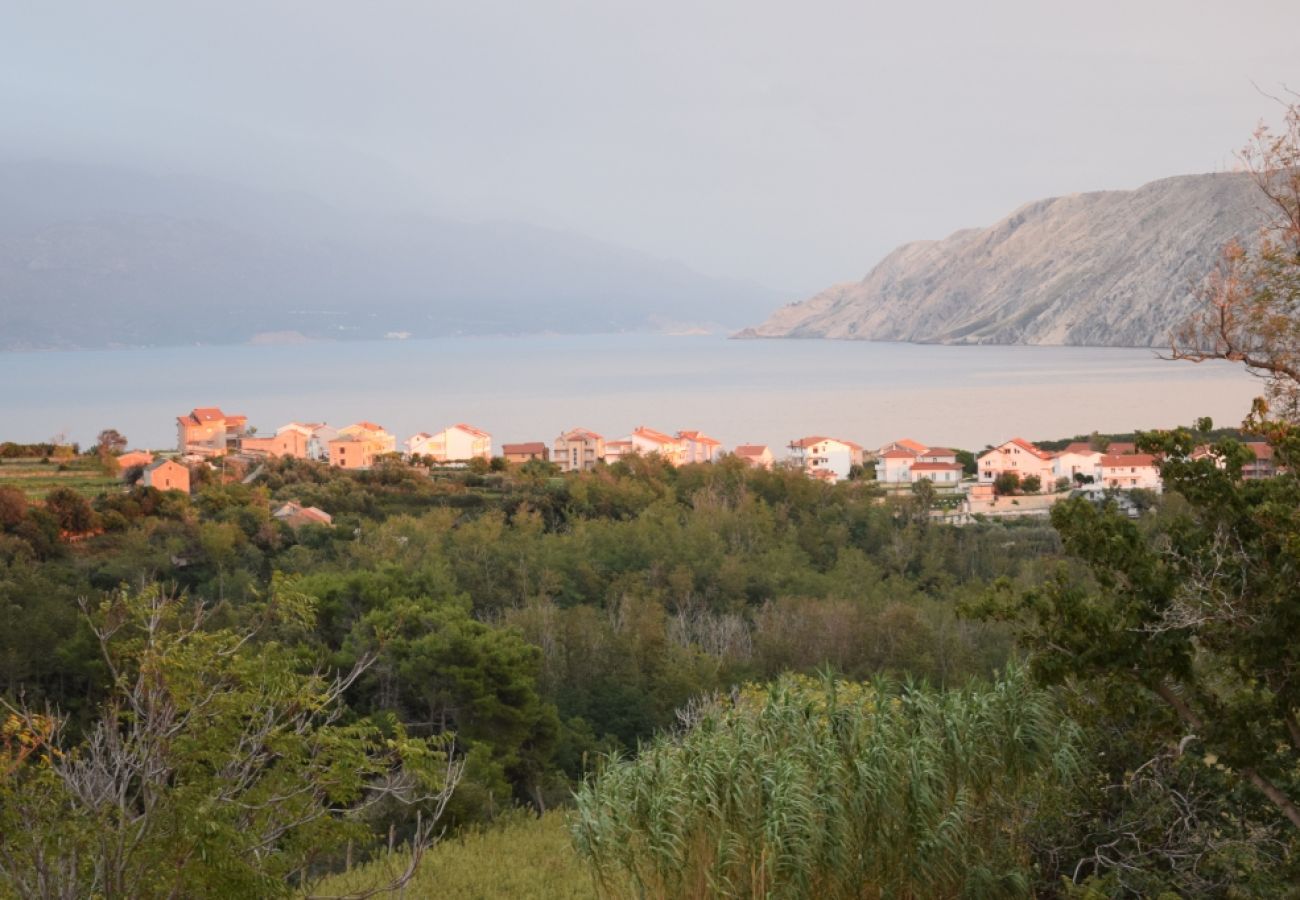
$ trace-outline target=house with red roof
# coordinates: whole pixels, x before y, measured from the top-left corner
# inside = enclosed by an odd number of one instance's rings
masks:
[[[679,439],[662,432],[643,426],[639,426],[632,431],[628,439],[632,445],[632,452],[644,455],[657,454],[675,467],[683,462],[683,444]]]
[[[551,459],[563,472],[587,471],[606,459],[606,443],[603,436],[587,429],[575,428],[561,434],[554,442]]]
[[[141,483],[146,487],[151,487],[161,491],[173,490],[182,492],[189,495],[191,487],[191,474],[189,468],[171,459],[159,459],[144,468]]]
[[[183,454],[192,454],[202,456],[217,456],[236,450],[240,439],[246,432],[247,416],[228,414],[217,407],[194,408],[188,415],[177,417],[178,439],[178,450]]]
[[[490,433],[465,423],[458,423],[434,434],[420,433],[407,440],[406,445],[409,454],[427,457],[439,462],[465,462],[473,458],[490,459],[492,455],[492,439]]]
[[[681,447],[681,462],[686,463],[714,463],[722,453],[723,448],[721,442],[698,431],[677,431],[676,437]]]
[[[774,464],[774,457],[768,446],[743,444],[737,446],[733,451],[733,455],[739,458],[753,468],[772,469]]]
[[[328,459],[331,466],[347,469],[369,469],[373,464],[376,457],[395,451],[396,438],[381,426],[372,422],[362,421],[338,430],[337,436],[328,441]]]
[[[604,458],[607,463],[612,464],[625,457],[635,455],[637,451],[635,446],[632,440],[629,439],[625,440],[613,440],[605,441],[604,446]]]
[[[855,459],[862,460],[862,451],[858,445],[838,439],[815,435],[793,440],[788,446],[788,459],[808,475],[825,479],[830,472],[831,480],[837,481],[847,479]]]
[[[1101,468],[1102,453],[1092,447],[1088,441],[1072,442],[1054,455],[1053,470],[1056,478],[1067,478],[1072,484],[1100,482],[1102,477]]]
[[[955,487],[961,482],[964,471],[963,466],[957,462],[957,451],[949,448],[936,447],[930,448],[908,438],[884,446],[877,454],[876,480],[883,484],[913,484],[925,479],[939,486]]]
[[[507,443],[502,445],[501,454],[507,462],[521,464],[534,460],[549,461],[549,449],[544,442],[526,442],[522,443]]]
[[[272,512],[272,518],[285,523],[295,530],[304,525],[319,525],[328,526],[332,524],[332,516],[326,512],[316,507],[305,507],[295,501],[288,501]]]
[[[1021,438],[1017,437],[987,451],[978,457],[978,477],[980,482],[992,483],[1004,472],[1014,473],[1023,481],[1032,476],[1038,477],[1043,490],[1051,490],[1055,482],[1054,455]]]
[[[1101,473],[1101,483],[1107,488],[1127,490],[1136,489],[1145,489],[1159,492],[1163,487],[1156,458],[1150,454],[1108,454],[1102,456],[1100,465]]]

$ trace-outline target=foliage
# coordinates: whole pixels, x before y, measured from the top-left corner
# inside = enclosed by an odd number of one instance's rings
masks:
[[[1225,359],[1243,363],[1250,371],[1268,378],[1268,396],[1273,416],[1294,421],[1300,420],[1300,252],[1300,104],[1294,94],[1284,105],[1282,126],[1277,132],[1262,124],[1240,156],[1274,217],[1250,245],[1235,241],[1224,249],[1221,261],[1202,289],[1202,307],[1173,335],[1173,358],[1195,361]]]
[[[1234,439],[1224,439],[1207,455],[1195,453],[1203,436],[1187,430],[1145,436],[1141,445],[1162,455],[1166,490],[1177,493],[1152,517],[1136,521],[1078,499],[1056,505],[1052,518],[1076,564],[1063,565],[1053,578],[1029,590],[1008,589],[984,612],[1019,622],[1019,638],[1032,652],[1031,671],[1046,684],[1082,685],[1082,705],[1098,706],[1100,722],[1141,722],[1126,738],[1141,758],[1128,757],[1125,769],[1109,771],[1110,784],[1123,784],[1131,771],[1155,767],[1177,774],[1169,782],[1187,784],[1186,759],[1214,770],[1213,785],[1198,777],[1198,791],[1163,798],[1184,803],[1206,791],[1188,815],[1217,817],[1225,832],[1250,836],[1232,851],[1243,858],[1271,861],[1273,884],[1285,883],[1300,844],[1300,645],[1286,637],[1300,633],[1300,592],[1295,574],[1300,557],[1300,483],[1291,460],[1300,461],[1300,434],[1282,428],[1276,450],[1280,461],[1292,467],[1275,479],[1242,480],[1241,465],[1253,455]],[[1176,883],[1207,863],[1204,848],[1193,852],[1185,842],[1170,841],[1155,855]],[[1102,870],[1133,866],[1133,859],[1121,858]]]
[[[337,677],[306,671],[291,649],[272,639],[252,649],[249,635],[207,626],[207,612],[148,585],[140,592],[115,591],[90,615],[114,684],[97,720],[81,741],[65,741],[47,715],[11,707],[6,732],[38,736],[44,749],[25,758],[8,751],[0,783],[0,883],[21,897],[279,896],[288,893],[288,875],[305,876],[310,866],[365,831],[359,813],[383,796],[425,802],[434,820],[454,785],[459,766],[449,762],[441,739],[413,740],[395,722],[344,721],[339,699],[361,670]],[[311,625],[311,602],[283,586],[262,609],[266,627],[290,632]],[[427,840],[429,825],[421,824],[416,846]]]
[[[993,484],[995,493],[1001,496],[1007,496],[1019,493],[1022,487],[1021,479],[1018,473],[1009,471],[1003,471],[998,474],[994,480]]]
[[[898,897],[1025,896],[1029,889],[1025,832],[1035,804],[1069,780],[1076,768],[1073,727],[1056,713],[1048,696],[1030,688],[1023,674],[1014,670],[992,688],[937,691],[878,682],[866,685],[785,677],[767,689],[705,704],[688,712],[682,733],[659,738],[632,760],[612,758],[579,790],[574,835],[579,852],[594,868],[604,894],[631,897]]]

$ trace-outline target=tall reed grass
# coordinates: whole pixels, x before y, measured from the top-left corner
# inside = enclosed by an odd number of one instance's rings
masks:
[[[593,867],[602,896],[660,898],[991,898],[1027,896],[1032,882],[1025,835],[1041,797],[1067,782],[1077,770],[1073,726],[1056,712],[1048,696],[1032,688],[1019,671],[988,687],[938,691],[880,681],[867,685],[786,676],[766,689],[706,703],[682,732],[654,740],[633,759],[608,759],[579,791],[572,835],[579,854]]]

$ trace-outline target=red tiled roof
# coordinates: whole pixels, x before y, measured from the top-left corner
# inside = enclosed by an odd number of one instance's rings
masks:
[[[676,436],[680,440],[688,440],[696,443],[715,446],[721,446],[721,442],[698,431],[692,430],[688,431],[679,431]]]
[[[922,452],[930,448],[918,442],[908,438],[904,438],[894,442],[901,448],[910,449],[918,452]]]
[[[359,421],[348,427],[351,428],[359,428],[371,431],[383,431],[384,429],[379,425],[375,423],[367,421]]]
[[[1053,458],[1052,454],[1042,450],[1035,445],[1022,438],[1016,437],[1007,442],[1018,446],[1022,449],[1043,460],[1049,460]]]
[[[491,438],[490,434],[473,426],[463,423],[459,423],[451,427],[464,431],[478,438]]]
[[[812,436],[792,441],[791,446],[796,447],[806,448],[831,439],[823,436]]]
[[[1265,442],[1253,442],[1246,442],[1245,446],[1253,452],[1257,460],[1270,460],[1274,458],[1274,448],[1269,444]]]
[[[547,452],[547,447],[545,443],[541,442],[523,442],[525,443],[503,444],[501,450],[503,455],[541,454]]]
[[[642,426],[638,426],[633,432],[634,435],[656,443],[665,444],[673,444],[677,442],[676,438],[671,437],[664,433]]]
[[[894,449],[881,454],[880,458],[885,459],[915,459],[918,454],[910,450],[902,449]]]
[[[1104,468],[1131,467],[1147,467],[1155,465],[1155,457],[1150,454],[1116,454],[1112,455],[1103,455],[1100,465]]]
[[[918,454],[922,456],[956,456],[957,452],[955,449],[940,447],[931,447]]]
[[[603,440],[603,436],[590,430],[583,428],[575,428],[561,435],[560,440],[570,441],[577,440]]]
[[[765,452],[770,453],[769,448],[765,445],[738,445],[734,451],[734,455],[747,457],[752,456],[757,457],[761,457]]]
[[[1098,451],[1094,450],[1089,442],[1071,442],[1059,454],[1074,454],[1087,455]]]
[[[220,408],[213,407],[209,408],[196,408],[191,412],[191,416],[195,421],[204,422],[227,418]]]

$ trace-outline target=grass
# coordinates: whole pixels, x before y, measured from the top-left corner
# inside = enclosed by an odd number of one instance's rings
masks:
[[[387,896],[401,896],[408,900],[512,898],[520,900],[593,900],[597,896],[591,874],[575,853],[569,835],[567,812],[551,812],[539,819],[520,812],[488,828],[445,840],[427,853],[418,871],[402,892]],[[354,868],[351,872],[332,877],[310,889],[311,896],[339,896],[375,888],[404,870],[408,858],[398,852],[390,860],[384,859]]]
[[[30,501],[43,499],[50,491],[62,487],[69,488],[89,498],[114,489],[118,484],[117,478],[103,473],[96,457],[73,457],[65,459],[50,459],[47,463],[38,458],[0,459],[0,486],[16,487],[24,492]],[[65,470],[60,471],[61,464]]]

